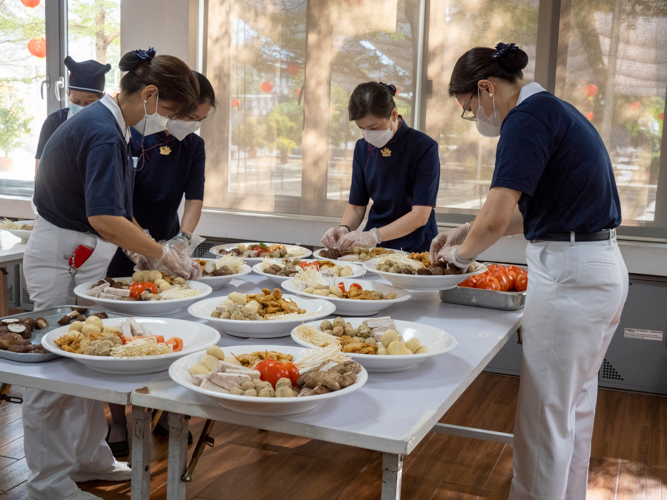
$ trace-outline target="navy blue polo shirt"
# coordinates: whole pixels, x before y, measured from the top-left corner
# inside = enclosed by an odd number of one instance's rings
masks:
[[[502,124],[497,150],[495,169],[491,187],[504,187],[523,192],[518,203],[524,220],[524,234],[527,240],[537,239],[549,232],[565,232],[590,233],[617,227],[622,223],[621,207],[610,158],[603,142],[596,129],[575,107],[547,92],[539,92],[527,98],[510,111]]]
[[[46,144],[36,176],[34,202],[41,217],[60,228],[97,234],[88,221],[88,217],[100,215],[121,216],[131,221],[133,217],[132,198],[134,172],[128,146],[114,114],[99,100],[86,107],[58,128]]]
[[[37,148],[35,156],[35,159],[41,159],[45,144],[53,134],[57,128],[65,122],[68,118],[69,108],[62,108],[48,115],[41,129]]]
[[[132,128],[132,138],[130,144],[133,156],[138,158],[133,202],[134,216],[143,229],[147,229],[156,241],[172,239],[179,232],[180,224],[177,212],[184,194],[187,200],[203,200],[205,179],[205,144],[203,139],[194,133],[189,134],[181,141],[163,132],[144,137],[144,152],[142,157],[141,141],[143,136]],[[108,275],[112,277],[120,277],[132,275],[133,263],[119,250],[111,263]]]
[[[366,230],[384,227],[410,212],[413,206],[436,206],[440,174],[440,164],[437,142],[422,132],[412,129],[401,118],[401,124],[391,140],[382,148],[376,148],[363,139],[358,140],[355,146],[351,189],[349,199],[349,204],[366,207],[372,198],[373,203],[370,209]],[[428,251],[432,240],[438,233],[433,209],[426,225],[401,238],[382,242],[383,247],[398,249],[413,252],[421,252]]]

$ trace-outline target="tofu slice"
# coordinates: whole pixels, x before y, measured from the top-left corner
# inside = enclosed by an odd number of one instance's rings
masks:
[[[213,383],[208,380],[204,379],[201,383],[200,386],[202,389],[206,389],[217,392],[224,393],[229,393],[229,391]]]
[[[251,380],[249,376],[240,374],[236,374],[218,373],[213,372],[206,376],[206,380],[228,391],[236,387],[240,387],[244,382]]]

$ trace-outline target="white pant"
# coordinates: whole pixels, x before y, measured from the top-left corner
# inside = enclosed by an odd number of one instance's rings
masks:
[[[527,245],[527,260],[530,274],[523,323],[523,355],[519,396],[514,436],[514,473],[510,495],[510,500],[585,500],[596,402],[598,372],[611,339],[618,325],[628,290],[628,273],[615,240],[598,242],[538,242]]]
[[[27,486],[29,498],[37,500],[59,500],[73,494],[78,488],[68,475],[100,471],[114,466],[114,458],[105,440],[107,426],[102,402],[33,389],[26,389],[24,393],[23,412],[24,438],[26,460],[30,470]],[[76,277],[77,284],[104,278],[109,264],[117,247],[91,234],[61,229],[39,217],[26,248],[24,260],[24,272],[29,293],[37,311],[66,304],[70,279],[68,257],[78,245],[85,245],[95,249],[85,264],[80,267]]]

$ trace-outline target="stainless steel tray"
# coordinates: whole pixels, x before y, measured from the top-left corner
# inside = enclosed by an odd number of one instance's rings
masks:
[[[11,318],[22,319],[30,317],[35,318],[42,317],[48,321],[49,325],[47,328],[40,330],[33,330],[30,340],[33,344],[41,344],[41,340],[44,335],[57,328],[62,327],[57,323],[62,317],[72,312],[72,307],[86,307],[84,306],[75,306],[67,305],[35,312],[28,312],[5,317],[0,319],[7,319]],[[19,362],[32,363],[48,361],[62,357],[54,353],[36,354],[11,352],[0,349],[0,358]],[[84,315],[89,316],[90,314],[103,312],[107,313],[110,318],[117,317],[127,317],[127,315],[112,312],[98,306],[90,306]]]
[[[503,292],[463,287],[456,286],[456,288],[439,291],[441,301],[447,303],[504,310],[517,310],[523,308],[525,303],[526,292]]]

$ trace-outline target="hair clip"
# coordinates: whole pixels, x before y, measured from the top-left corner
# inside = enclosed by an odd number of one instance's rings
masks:
[[[156,52],[154,48],[150,47],[148,50],[144,50],[140,49],[134,51],[139,59],[144,60],[142,61],[149,60],[150,60],[154,58],[156,54]]]
[[[509,52],[520,49],[514,43],[506,44],[501,42],[496,45],[496,51],[492,55],[492,59],[497,60],[502,60],[505,55]]]
[[[392,84],[388,84],[383,82],[379,82],[379,84],[383,86],[389,90],[392,96],[395,96],[396,92],[396,86]]]

